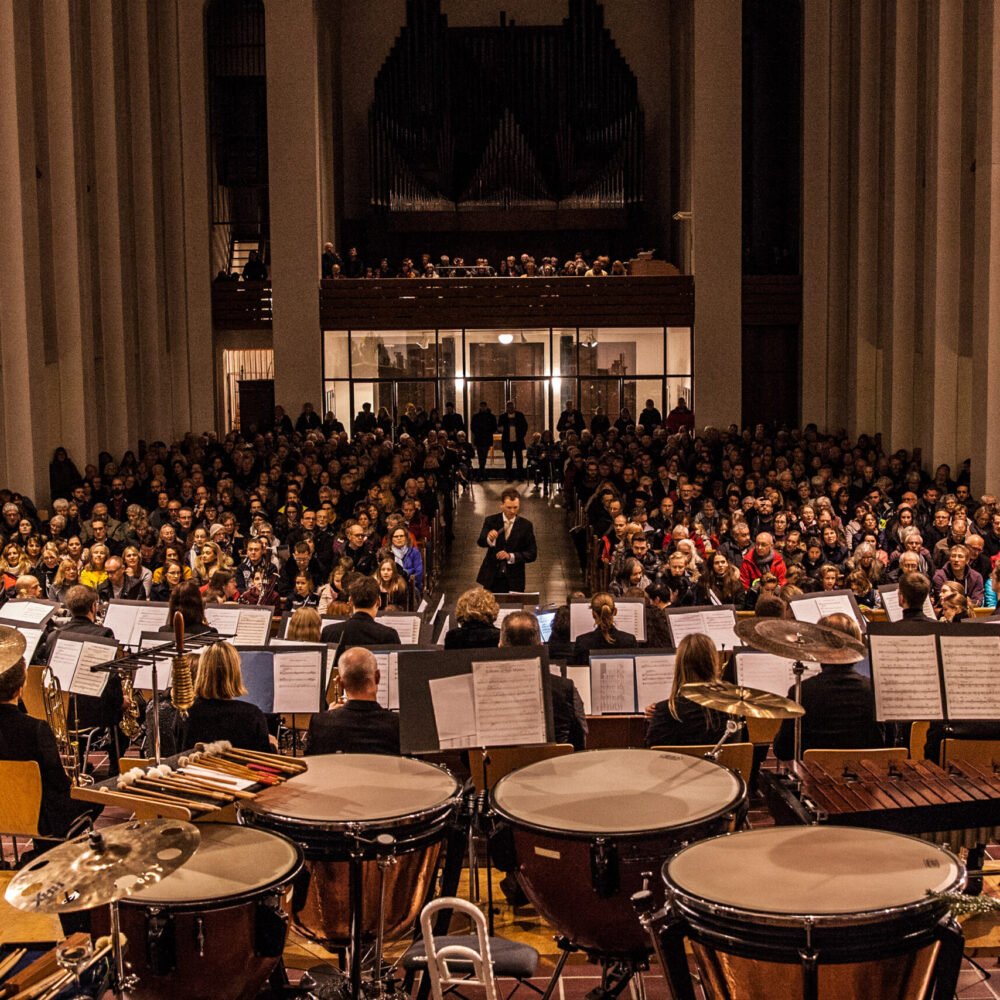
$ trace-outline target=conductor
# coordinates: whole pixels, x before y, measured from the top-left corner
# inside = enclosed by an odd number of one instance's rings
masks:
[[[537,559],[537,549],[532,522],[519,516],[520,498],[518,491],[513,487],[506,487],[501,495],[500,512],[485,519],[477,544],[486,550],[477,579],[478,583],[493,593],[523,592],[525,588],[525,564],[533,562]]]

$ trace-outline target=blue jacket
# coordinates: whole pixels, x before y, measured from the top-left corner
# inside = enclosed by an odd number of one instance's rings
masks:
[[[418,594],[422,591],[424,570],[422,557],[418,549],[412,546],[407,546],[402,560],[393,552],[397,562],[413,581],[416,590]]]

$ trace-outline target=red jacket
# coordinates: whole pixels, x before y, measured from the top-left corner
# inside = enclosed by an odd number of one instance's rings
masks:
[[[772,558],[768,564],[761,566],[755,560],[755,549],[751,549],[742,562],[740,573],[740,579],[744,589],[749,590],[754,582],[767,572],[773,573],[777,578],[782,587],[786,581],[786,567],[782,556],[777,550],[772,550]]]

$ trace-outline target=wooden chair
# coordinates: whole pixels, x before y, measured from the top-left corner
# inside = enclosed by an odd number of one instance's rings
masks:
[[[941,760],[945,763],[952,760],[965,760],[988,773],[992,773],[995,767],[1000,767],[1000,740],[946,739],[942,742],[942,749]]]
[[[0,761],[0,787],[4,791],[0,798],[0,836],[11,836],[16,867],[19,863],[18,838],[33,839],[40,837],[38,826],[42,794],[41,778],[39,765],[34,761]]]
[[[931,723],[927,721],[915,721],[911,723],[909,739],[909,755],[911,760],[919,760],[923,759],[927,734]]]
[[[489,789],[507,774],[518,768],[541,761],[563,756],[573,753],[572,744],[556,743],[548,743],[534,746],[514,746],[490,748],[487,752],[489,756],[486,772]],[[483,781],[483,749],[469,749],[469,765],[472,778],[477,792],[488,790]]]
[[[719,751],[718,762],[739,773],[745,783],[749,786],[753,762],[753,754],[754,748],[752,742],[732,743],[723,744]],[[675,745],[673,746],[655,746],[650,749],[654,751],[670,752],[695,757],[703,757],[712,749],[714,745]]]
[[[905,760],[909,757],[907,747],[894,747],[892,748],[822,749],[818,748],[806,750],[803,755],[803,761],[810,763],[815,763],[831,774],[842,774],[845,767],[867,759],[879,763],[887,763],[891,761]]]
[[[782,719],[765,719],[749,717],[745,720],[749,742],[757,744],[772,743],[780,728]]]

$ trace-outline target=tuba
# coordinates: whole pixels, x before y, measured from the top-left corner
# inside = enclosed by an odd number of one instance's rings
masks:
[[[47,721],[55,737],[61,762],[73,785],[86,785],[93,784],[93,777],[81,772],[79,753],[79,729],[70,729],[67,717],[66,704],[59,680],[49,667],[45,667],[42,680],[43,705]]]

